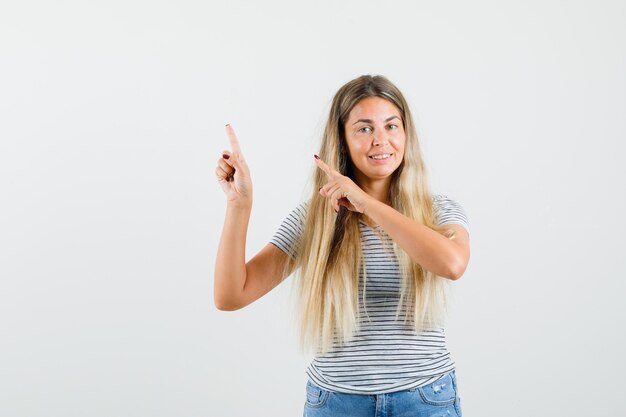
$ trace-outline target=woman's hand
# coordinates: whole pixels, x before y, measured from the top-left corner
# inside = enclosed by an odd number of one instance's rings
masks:
[[[329,180],[326,185],[320,188],[319,193],[324,197],[328,198],[337,213],[341,205],[354,212],[364,213],[366,207],[372,198],[348,177],[343,175],[330,167],[320,159],[316,157],[315,161],[318,167],[326,173]]]
[[[238,140],[232,127],[228,124],[226,127],[226,132],[229,138],[232,151],[225,150],[221,158],[217,161],[216,176],[226,196],[229,204],[242,205],[248,207],[252,207],[252,184],[249,170],[241,151]]]

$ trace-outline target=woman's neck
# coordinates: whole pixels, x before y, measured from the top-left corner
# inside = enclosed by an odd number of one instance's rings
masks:
[[[389,193],[390,179],[388,178],[378,180],[373,180],[369,179],[358,184],[360,188],[364,191],[369,195],[379,201],[385,203],[383,204],[391,205],[391,202],[389,200]],[[373,228],[378,225],[370,218],[367,215],[363,214],[361,216],[364,222]]]
[[[390,182],[388,179],[364,182],[357,185],[364,191],[369,195],[379,201],[389,205],[390,204],[389,197],[389,190]]]

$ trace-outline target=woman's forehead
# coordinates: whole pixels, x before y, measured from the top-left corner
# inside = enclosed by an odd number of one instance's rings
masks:
[[[368,97],[359,101],[351,110],[349,114],[348,121],[355,121],[361,119],[369,120],[372,122],[383,122],[393,116],[401,117],[401,112],[395,104],[381,97]]]

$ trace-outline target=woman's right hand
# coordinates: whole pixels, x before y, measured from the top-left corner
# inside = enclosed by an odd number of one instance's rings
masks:
[[[236,135],[231,125],[227,124],[226,131],[233,151],[225,150],[217,163],[216,173],[218,181],[227,197],[227,200],[229,204],[251,208],[252,204],[252,184],[248,167],[243,156]]]

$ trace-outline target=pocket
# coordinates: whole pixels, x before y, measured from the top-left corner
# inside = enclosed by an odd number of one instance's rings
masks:
[[[453,404],[456,399],[456,391],[451,373],[448,373],[438,380],[430,384],[424,386],[417,389],[423,401],[428,404],[433,405],[441,405],[441,406]]]
[[[323,389],[314,384],[309,380],[306,386],[306,399],[305,406],[312,408],[320,408],[324,406],[326,402],[329,395],[329,391]]]

